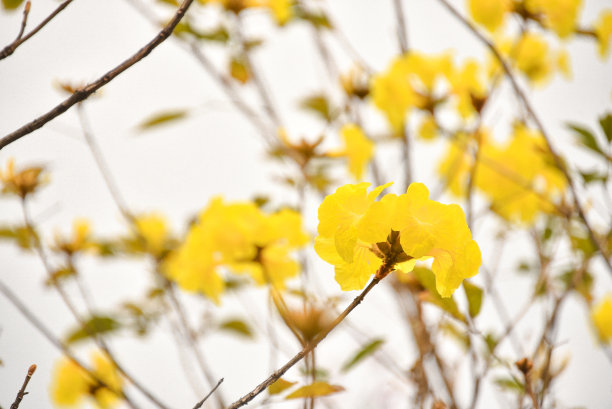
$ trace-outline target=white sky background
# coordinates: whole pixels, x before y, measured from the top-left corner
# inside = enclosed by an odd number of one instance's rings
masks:
[[[179,233],[187,220],[217,194],[229,199],[248,199],[257,194],[269,194],[276,203],[296,204],[296,194],[272,181],[278,175],[292,171],[271,163],[255,130],[231,105],[215,83],[175,41],[168,40],[153,53],[103,88],[102,95],[85,103],[90,122],[128,206],[135,211],[163,211]],[[65,97],[52,86],[56,80],[83,82],[94,80],[136,51],[155,35],[155,29],[124,0],[77,0],[12,56],[0,62],[0,136],[5,135],[56,105]],[[31,203],[31,212],[50,238],[56,229],[68,232],[75,216],[91,218],[95,233],[112,235],[126,229],[81,135],[74,108],[42,128],[0,151],[0,167],[12,156],[19,165],[46,164],[52,180]],[[302,23],[293,24],[279,34],[263,12],[250,14],[252,33],[261,33],[268,41],[255,55],[292,137],[316,137],[324,129],[321,122],[297,110],[298,99],[331,86],[313,44],[310,28]],[[561,124],[566,120],[595,126],[595,118],[611,107],[612,57],[604,63],[596,55],[596,46],[592,40],[576,39],[566,44],[572,56],[573,81],[569,82],[557,78],[545,89],[529,93],[556,145],[571,156],[572,164],[589,167],[591,157],[572,148],[570,136]],[[555,386],[555,395],[568,407],[609,408],[612,401],[612,368],[596,345],[582,301],[573,298],[565,306],[558,334],[559,356],[571,355],[569,366]],[[21,407],[49,408],[48,387],[52,365],[60,355],[4,298],[0,301],[0,406],[9,407],[31,362],[39,365]],[[192,407],[197,398],[184,378],[168,325],[163,322],[151,337],[142,341],[126,335],[113,343],[122,361],[172,407]],[[327,4],[340,28],[371,66],[381,71],[398,52],[391,0],[372,1],[328,0]],[[39,260],[16,249],[12,244],[0,243],[0,276],[59,337],[71,327],[72,321],[54,291],[43,289],[44,273]],[[227,400],[232,402],[270,374],[267,347],[214,334],[203,346],[216,376],[226,378],[222,388]],[[411,48],[431,53],[452,49],[460,55],[484,56],[483,48],[435,0],[404,1]],[[99,308],[139,297],[149,275],[147,264],[138,261],[100,262],[84,259],[81,266]],[[338,407],[406,407],[402,384],[371,361],[344,378],[331,378],[349,389],[337,397]],[[403,329],[395,327],[399,313],[389,290],[381,286],[351,316],[354,324],[388,340],[384,349],[406,368],[415,357]],[[498,286],[510,311],[518,310],[531,288],[531,279],[511,274],[517,259],[529,257],[529,247],[519,244],[507,250]],[[318,348],[319,362],[329,362],[328,368],[343,362],[358,345],[343,331],[337,331]],[[142,134],[135,132],[136,125],[151,113],[172,108],[193,108],[193,115],[186,121]],[[416,180],[426,183],[432,191],[438,184],[433,169],[441,146],[419,144],[413,155]],[[244,314],[243,303],[248,303],[264,317],[268,309],[262,292],[251,291],[248,300],[226,299],[221,316]],[[21,12],[0,14],[0,47],[13,40],[21,21]],[[0,225],[21,222],[18,200],[4,199],[0,201]],[[331,266],[316,262],[317,279],[330,295],[339,293]],[[522,323],[519,333],[532,343],[539,335],[541,308],[534,308],[533,316]],[[55,1],[34,0],[27,27],[31,28],[59,4]],[[383,168],[387,179],[402,182],[397,152],[385,152]],[[487,115],[489,124],[508,117],[513,98],[506,88],[504,98]],[[477,223],[475,234],[486,260],[492,259],[493,246],[486,239],[491,223]],[[612,1],[587,1],[582,13],[583,23],[591,23],[603,7],[612,7]],[[477,322],[480,329],[500,328],[489,300]],[[509,407],[492,388],[486,388],[479,407]],[[308,227],[314,232],[319,198],[310,191],[306,214]],[[609,274],[598,265],[596,295],[612,290]],[[281,334],[284,351],[277,365],[300,349],[286,334]],[[342,71],[351,65],[330,37],[329,44],[337,53]],[[188,298],[193,311],[201,311],[201,300]],[[219,57],[218,46],[212,45],[204,51]],[[77,352],[87,358],[89,348],[81,346]],[[373,130],[384,128],[378,117]],[[462,370],[457,382],[470,374]],[[458,393],[464,400],[470,390]],[[297,370],[288,378],[298,380]],[[388,389],[379,390],[381,379]],[[448,353],[457,354],[451,345]]]

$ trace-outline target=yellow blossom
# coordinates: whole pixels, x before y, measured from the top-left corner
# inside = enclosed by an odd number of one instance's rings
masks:
[[[339,130],[344,143],[344,149],[337,154],[347,156],[349,171],[356,180],[361,180],[373,155],[374,148],[374,144],[369,140],[360,127],[354,124],[346,124]]]
[[[554,65],[547,42],[543,37],[532,33],[526,33],[520,39],[511,55],[518,69],[526,75],[528,79],[535,83],[541,84],[548,80],[553,72]]]
[[[492,209],[507,220],[522,223],[532,224],[540,213],[554,213],[556,209],[554,204],[561,196],[566,187],[566,182],[561,172],[555,167],[553,159],[541,134],[537,131],[529,129],[524,124],[516,124],[512,137],[508,144],[500,145],[490,143],[482,144],[479,156],[479,164],[476,174],[476,186],[492,201]]]
[[[410,74],[411,81],[417,90],[427,95],[432,95],[437,82],[442,79],[449,79],[453,72],[453,64],[451,55],[447,53],[443,53],[439,55],[429,55],[415,51],[404,57],[406,68]]]
[[[215,198],[200,215],[199,220],[190,229],[184,242],[168,256],[161,269],[184,290],[200,292],[218,303],[224,290],[224,282],[220,274],[223,267],[237,273],[247,273],[259,284],[269,283],[278,287],[284,286],[285,280],[298,274],[299,266],[291,256],[292,251],[308,242],[308,236],[301,227],[301,216],[295,211],[286,209],[270,214],[263,213],[254,203],[248,202],[226,203],[220,198]]]
[[[591,318],[597,332],[598,337],[601,343],[606,344],[612,342],[612,294],[608,294],[596,305],[591,309]]]
[[[123,382],[114,365],[107,356],[101,353],[95,353],[92,355],[93,365],[93,374],[105,384],[102,386],[91,376],[83,369],[74,362],[67,358],[63,358],[55,367],[51,391],[52,399],[54,403],[60,406],[76,406],[82,404],[86,398],[90,397],[98,408],[106,409],[115,406],[119,403],[119,396],[117,395],[121,390]]]
[[[452,141],[448,144],[446,152],[439,163],[437,169],[440,175],[444,178],[451,193],[458,197],[462,197],[466,195],[467,182],[474,165],[474,153],[479,144],[487,144],[490,138],[489,131],[484,128],[480,128],[476,133],[468,135],[464,133],[457,134]]]
[[[401,136],[405,122],[406,116],[412,108],[422,105],[422,97],[416,93],[410,82],[410,72],[404,58],[400,57],[394,60],[386,71],[373,77],[372,81],[371,90],[372,99],[375,106],[384,113],[394,132]]]
[[[376,198],[387,185],[381,186],[368,193],[366,188],[370,185],[363,183],[358,185],[348,185],[341,187],[333,194],[325,198],[319,209],[318,235],[315,241],[315,250],[326,261],[335,266],[336,280],[343,290],[357,290],[363,288],[372,274],[376,273],[382,262],[380,257],[385,241],[398,235],[404,257],[394,261],[395,267],[406,272],[412,270],[417,260],[434,259],[432,267],[436,278],[436,287],[441,296],[448,298],[464,279],[475,275],[481,263],[480,249],[472,239],[462,209],[456,205],[445,205],[428,199],[428,190],[423,184],[412,183],[406,193],[398,196],[389,193],[376,203]]]
[[[535,15],[541,16],[542,22],[545,26],[553,30],[560,38],[565,38],[572,34],[575,30],[580,9],[582,5],[582,0],[526,0],[526,6],[528,11]]]
[[[438,126],[435,118],[432,114],[427,114],[421,123],[418,132],[418,136],[425,140],[431,140],[435,139],[438,134]]]
[[[286,24],[290,20],[293,15],[292,8],[293,0],[267,0],[266,3],[278,25],[282,26]]]
[[[86,219],[76,219],[73,223],[71,239],[62,238],[60,235],[56,234],[54,247],[61,251],[69,254],[73,254],[83,250],[87,250],[93,247],[93,244],[90,239],[91,237],[91,227],[90,222]]]
[[[157,214],[147,214],[135,218],[134,222],[134,226],[136,230],[137,239],[142,240],[146,251],[156,256],[161,255],[165,248],[168,237],[167,225],[164,216]]]
[[[23,199],[29,194],[33,193],[40,185],[46,181],[41,175],[44,169],[41,167],[31,167],[15,172],[14,159],[10,158],[8,161],[6,169],[4,172],[0,170],[0,182],[2,185],[1,193],[7,193],[17,195]]]
[[[598,41],[599,49],[599,53],[601,57],[605,57],[608,53],[609,50],[610,40],[612,37],[612,10],[604,10],[600,15],[595,25],[594,30]]]
[[[484,84],[484,70],[476,60],[468,59],[461,68],[454,72],[450,80],[452,89],[452,93],[457,97],[457,109],[462,118],[468,118],[481,108],[487,97],[487,90]]]
[[[470,14],[473,20],[484,27],[491,32],[493,32],[503,25],[504,19],[506,15],[511,9],[511,2],[507,0],[468,0],[468,6]]]

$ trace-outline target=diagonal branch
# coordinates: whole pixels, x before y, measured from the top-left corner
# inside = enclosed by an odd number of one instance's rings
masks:
[[[612,274],[612,264],[608,253],[595,233],[587,219],[583,208],[580,203],[577,190],[573,180],[566,166],[561,157],[552,144],[551,139],[527,97],[519,85],[511,69],[509,64],[491,40],[486,37],[466,18],[454,7],[446,0],[439,0],[440,3],[486,46],[493,54],[500,64],[503,70],[510,82],[514,92],[523,105],[529,115],[542,135],[557,167],[563,174],[567,181],[572,195],[573,201],[579,216],[588,231],[589,237],[600,253],[610,273]]]
[[[168,38],[169,38],[177,24],[180,22],[193,0],[184,0],[173,17],[156,36],[156,37],[125,61],[102,76],[93,82],[76,91],[68,98],[51,110],[39,117],[0,139],[0,150],[11,143],[32,132],[40,128],[48,122],[65,112],[75,104],[84,100],[129,68],[144,58],[154,49]]]

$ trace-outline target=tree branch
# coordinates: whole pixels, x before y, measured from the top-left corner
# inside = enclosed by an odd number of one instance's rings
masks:
[[[160,44],[170,37],[174,29],[183,17],[193,0],[184,0],[173,17],[156,36],[156,37],[133,55],[122,63],[105,74],[95,81],[74,92],[71,96],[45,114],[39,117],[0,139],[0,150],[11,143],[32,132],[40,128],[48,122],[65,112],[75,104],[84,100],[90,96],[99,89],[111,81],[123,72],[147,56],[154,49]]]
[[[25,391],[26,388],[31,378],[37,367],[34,363],[29,367],[28,372],[14,402],[11,406],[10,409],[18,409],[19,406],[23,398],[28,392]],[[25,22],[25,17],[24,20]]]
[[[321,341],[338,325],[346,318],[351,311],[359,305],[374,286],[379,283],[382,278],[392,270],[392,266],[382,265],[379,275],[378,273],[368,285],[351,303],[331,324],[327,329],[319,333],[312,341],[308,343],[292,358],[284,365],[273,373],[266,379],[258,385],[251,391],[229,406],[227,409],[236,409],[245,405],[266,389],[270,385],[280,378],[286,372],[309,353],[314,350]]]

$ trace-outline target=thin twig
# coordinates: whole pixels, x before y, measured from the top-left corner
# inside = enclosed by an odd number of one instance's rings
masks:
[[[37,367],[34,363],[29,367],[28,371],[21,388],[18,393],[14,402],[11,406],[10,409],[18,409],[19,406],[24,396],[29,393],[25,391],[28,384]],[[29,5],[29,0],[28,3]]]
[[[224,378],[221,378],[209,393],[199,402],[195,405],[193,409],[199,409],[210,396],[214,393],[224,380]]]
[[[402,0],[393,0],[393,3],[397,25],[396,29],[400,48],[403,54],[407,53],[409,49],[408,44],[408,40],[407,27],[403,9]]]
[[[493,54],[500,64],[503,70],[510,82],[514,92],[519,99],[541,134],[554,161],[557,168],[562,172],[568,183],[569,188],[572,194],[573,201],[579,216],[588,232],[590,239],[600,253],[610,273],[612,274],[612,263],[607,252],[595,233],[587,219],[583,208],[580,203],[576,187],[567,167],[558,153],[552,144],[551,140],[542,123],[522,89],[520,87],[508,63],[496,46],[454,7],[446,0],[439,0],[449,11],[453,15],[481,41]]]
[[[0,139],[0,150],[11,143],[32,132],[40,128],[48,122],[65,112],[75,104],[84,100],[129,68],[149,55],[156,47],[169,38],[176,26],[184,16],[189,6],[192,4],[193,0],[184,0],[176,12],[174,16],[152,40],[126,60],[93,82],[74,92],[71,96],[55,107],[46,113]]]
[[[284,365],[273,373],[265,380],[258,385],[251,391],[229,406],[227,409],[236,409],[245,405],[261,393],[270,385],[280,378],[286,372],[310,352],[338,325],[342,322],[351,311],[361,303],[366,295],[375,285],[379,283],[382,278],[374,277],[368,285],[351,303],[332,323],[329,327],[318,334],[313,340],[308,343],[292,358]],[[386,267],[388,268],[390,272],[390,267]]]
[[[66,357],[76,365],[83,370],[100,386],[105,388],[119,396],[133,409],[138,409],[129,396],[122,390],[116,390],[107,384],[101,379],[90,369],[74,356],[70,350],[56,337],[52,333],[21,301],[0,279],[0,291],[41,334]]]
[[[26,35],[27,36],[22,37],[23,33],[25,29],[27,17],[29,13],[30,7],[30,1],[28,0],[25,7],[24,11],[24,15],[22,23],[20,32],[16,39],[10,44],[0,51],[0,60],[1,60],[13,54],[16,49],[22,44],[37,33],[39,31],[74,0],[66,0],[61,4],[46,18],[37,26]]]

